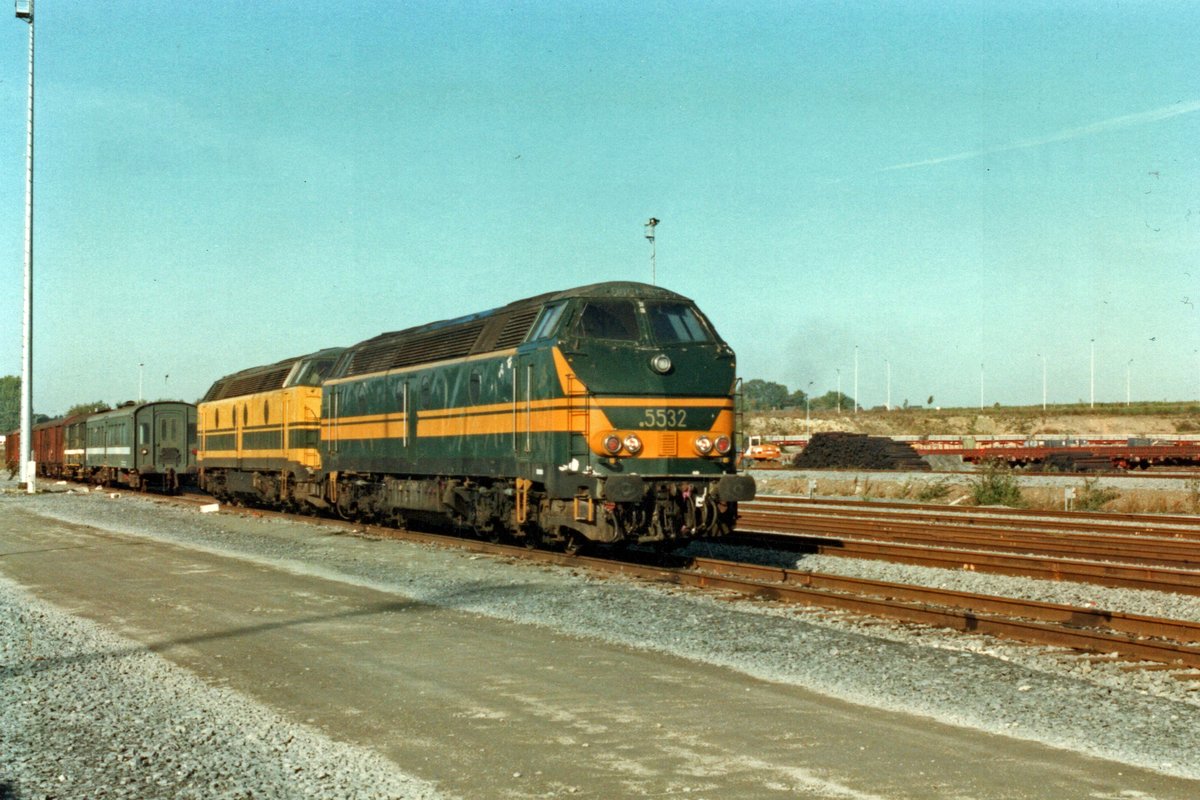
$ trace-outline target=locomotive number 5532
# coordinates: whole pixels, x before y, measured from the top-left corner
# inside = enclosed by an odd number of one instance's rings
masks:
[[[642,428],[679,428],[686,427],[686,419],[687,413],[686,409],[663,409],[645,409],[644,418],[638,425]]]

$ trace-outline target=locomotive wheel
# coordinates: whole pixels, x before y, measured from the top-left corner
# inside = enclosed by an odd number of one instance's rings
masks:
[[[564,539],[564,552],[568,555],[579,555],[583,553],[589,542],[579,531],[567,530]]]

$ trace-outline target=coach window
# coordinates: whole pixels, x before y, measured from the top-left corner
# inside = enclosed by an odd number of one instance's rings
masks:
[[[264,424],[269,423],[269,401],[264,400],[263,409],[263,420]]]
[[[138,423],[138,446],[145,445],[148,443],[150,433],[150,427],[149,423]]]
[[[480,403],[481,395],[481,375],[477,369],[472,371],[469,377],[469,404],[476,405]]]

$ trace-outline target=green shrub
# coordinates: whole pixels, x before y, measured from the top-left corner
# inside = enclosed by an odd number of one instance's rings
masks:
[[[977,505],[1001,505],[1021,508],[1024,504],[1018,481],[1011,468],[1004,462],[996,460],[983,462],[980,470],[972,484],[971,491],[972,498]]]
[[[914,494],[914,499],[920,502],[934,502],[944,500],[949,494],[952,488],[946,479],[939,479],[935,481],[924,485]]]
[[[1075,510],[1086,511],[1099,511],[1108,503],[1120,497],[1120,492],[1112,488],[1104,488],[1099,485],[1100,478],[1084,479],[1084,485],[1077,491],[1074,506]]]

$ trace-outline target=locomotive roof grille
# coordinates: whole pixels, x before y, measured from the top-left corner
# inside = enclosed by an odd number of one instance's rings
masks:
[[[345,348],[328,348],[307,355],[291,357],[272,364],[249,368],[221,378],[212,385],[200,402],[209,402],[274,390],[282,389],[297,363],[305,360],[334,359],[343,352]]]
[[[691,302],[682,296],[663,288],[630,282],[608,282],[543,294],[512,302],[505,306],[458,318],[430,323],[376,336],[346,350],[328,377],[350,377],[513,348],[524,342],[543,307],[548,303],[577,298],[615,298],[668,300]]]
[[[540,310],[540,305],[512,314],[505,324],[494,345],[494,349],[503,349],[514,347],[523,342]]]
[[[249,374],[239,374],[218,382],[203,399],[206,402],[253,394],[282,388],[283,384],[298,358],[287,362],[283,362],[261,370],[255,370]]]
[[[474,321],[460,326],[449,327],[418,334],[403,332],[385,334],[369,341],[353,353],[345,375],[354,375],[370,373],[428,362],[462,357],[469,354],[485,323],[481,321]]]

